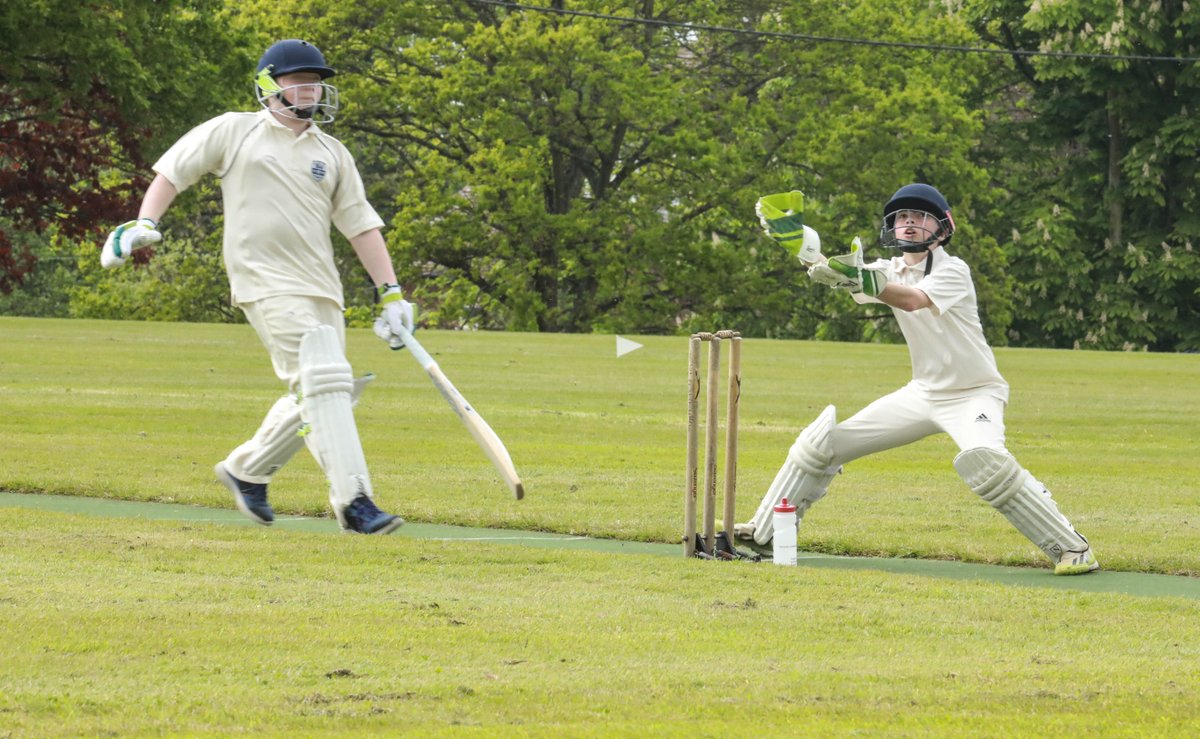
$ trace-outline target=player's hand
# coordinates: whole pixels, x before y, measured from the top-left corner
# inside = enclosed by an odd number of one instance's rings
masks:
[[[861,271],[861,290],[863,294],[872,297],[877,297],[887,285],[888,279],[885,272],[882,268],[870,267],[864,267]]]
[[[854,283],[845,275],[829,266],[827,263],[816,263],[808,269],[808,275],[811,280],[819,284],[822,284],[832,288],[850,288]]]
[[[155,222],[147,217],[125,223],[115,228],[108,237],[102,249],[101,260],[102,267],[107,269],[122,265],[134,250],[159,242],[162,237]]]
[[[852,293],[861,293],[871,297],[877,297],[887,284],[887,277],[883,268],[865,266],[863,256],[861,240],[855,236],[849,254],[830,257],[824,264],[817,264],[809,269],[809,277],[817,282],[836,288],[843,288]]]
[[[380,300],[381,312],[374,325],[375,334],[388,343],[391,349],[398,350],[404,347],[403,340],[400,335],[401,327],[410,333],[415,330],[414,325],[414,306],[409,302],[403,299],[402,293],[398,285],[389,285],[384,287],[384,291]]]
[[[860,253],[852,250],[850,254],[829,257],[826,263],[829,270],[842,278],[842,282],[836,287],[844,287],[854,292],[861,292],[861,279],[862,267]]]
[[[851,274],[846,274],[831,266],[836,263],[832,257],[828,265],[824,264],[814,265],[809,271],[810,278],[817,282],[836,288],[845,289],[852,293],[861,293],[871,297],[877,297],[887,285],[887,276],[881,268],[865,267],[856,270]]]
[[[832,288],[839,288],[846,289],[853,293],[862,292],[861,276],[863,263],[860,239],[856,237],[852,242],[850,254],[821,258],[820,262],[812,265],[808,271],[809,277],[814,281]]]

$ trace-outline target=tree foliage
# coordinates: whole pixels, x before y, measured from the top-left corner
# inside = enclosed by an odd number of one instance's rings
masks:
[[[997,171],[1011,195],[1012,231],[1010,254],[1019,311],[1011,329],[1016,343],[1044,346],[1171,350],[1200,348],[1200,257],[1195,250],[1199,225],[1196,156],[1200,133],[1193,111],[1200,85],[1194,63],[1119,61],[1063,57],[1016,61],[1008,99],[1018,104],[1004,111],[1006,137],[996,141],[1006,167]],[[1074,0],[1029,5],[997,1],[981,2],[973,8],[984,34],[1009,48],[1035,48],[1058,53],[1194,57],[1200,49],[1200,12],[1184,2],[1127,0],[1116,4]]]
[[[82,3],[65,0],[6,3],[0,11],[0,198],[6,218],[0,224],[0,292],[7,294],[25,283],[36,264],[40,243],[56,238],[101,240],[106,229],[136,216],[137,203],[147,182],[148,155],[156,152],[228,98],[231,86],[244,87],[243,77],[229,77],[230,68],[244,68],[246,53],[235,34],[229,34],[222,0],[143,2],[139,0],[106,0]]]
[[[1182,0],[1061,0],[1030,4],[1007,0],[841,2],[769,0],[538,0],[547,9],[619,16],[628,22],[452,0],[279,0],[70,3],[48,0],[0,10],[5,79],[0,85],[0,292],[24,282],[29,304],[42,311],[81,230],[126,217],[147,160],[193,125],[222,110],[252,107],[246,80],[259,52],[277,38],[304,37],[318,43],[337,70],[343,110],[331,130],[353,150],[374,204],[389,223],[386,233],[407,291],[432,324],[525,330],[666,333],[733,326],[752,336],[899,341],[889,311],[856,306],[844,294],[809,285],[798,265],[759,233],[752,206],[761,194],[799,188],[808,195],[807,221],[821,232],[827,255],[844,251],[854,235],[874,244],[882,203],[903,183],[928,181],[948,196],[959,228],[950,249],[972,265],[989,340],[1020,345],[1173,350],[1200,348],[1195,149],[1200,135],[1189,105],[1200,85],[1193,64],[1014,54],[1008,59],[919,47],[992,46],[998,49],[1188,57],[1197,54],[1198,12]],[[70,314],[224,320],[230,311],[213,300],[223,283],[215,251],[220,220],[209,186],[173,208],[163,252],[179,244],[179,254],[126,276],[75,268]],[[370,289],[346,244],[336,248],[354,317],[369,315]],[[61,265],[31,280],[29,270],[39,254],[53,255]],[[810,37],[858,39],[872,43],[822,42]],[[177,59],[189,59],[189,75],[178,74]],[[718,32],[716,26],[777,35]]]
[[[969,159],[981,125],[968,104],[969,83],[944,83],[965,65],[950,58],[913,59],[878,49],[777,42],[755,37],[508,10],[466,3],[366,2],[349,5],[311,0],[304,4],[318,42],[345,73],[339,82],[346,102],[342,136],[351,141],[364,171],[389,198],[390,242],[405,269],[405,282],[427,311],[444,323],[541,330],[666,332],[732,324],[753,335],[859,337],[878,333],[844,297],[811,289],[794,263],[759,234],[752,209],[757,196],[781,189],[804,188],[814,206],[809,217],[835,248],[878,229],[878,208],[897,186],[918,179],[935,179],[967,204],[985,200],[986,174]],[[668,3],[592,0],[570,4],[572,9],[645,19],[853,36],[864,26],[908,40],[919,25],[960,40],[972,34],[963,22],[937,14],[923,3],[892,0],[846,14],[841,3],[737,2]],[[998,255],[993,242],[983,238],[972,248],[994,262]]]

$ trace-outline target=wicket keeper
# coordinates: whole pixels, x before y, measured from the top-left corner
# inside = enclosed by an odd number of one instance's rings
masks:
[[[960,449],[953,466],[969,487],[1004,516],[1052,560],[1056,575],[1079,575],[1100,568],[1088,542],[1061,513],[1047,488],[1019,464],[1005,446],[1004,412],[1010,392],[983,334],[970,268],[962,259],[945,251],[956,229],[948,202],[935,187],[920,183],[902,186],[884,205],[880,244],[901,251],[899,256],[865,265],[857,243],[850,254],[827,259],[819,254],[807,273],[814,282],[849,291],[856,302],[890,305],[908,345],[913,379],[902,388],[879,399],[839,424],[831,404],[799,435],[751,521],[735,526],[736,536],[764,545],[772,540],[773,508],[784,496],[797,507],[797,520],[821,497],[844,464],[873,453],[905,445],[936,433],[947,432]]]

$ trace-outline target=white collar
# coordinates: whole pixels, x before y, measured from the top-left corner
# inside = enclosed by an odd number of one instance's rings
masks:
[[[292,134],[298,139],[306,135],[316,135],[322,132],[315,122],[309,121],[308,125],[304,130],[297,134],[289,127],[285,124],[279,121],[274,113],[269,109],[265,108],[261,108],[259,112],[260,117],[266,118],[270,125],[283,129]]]

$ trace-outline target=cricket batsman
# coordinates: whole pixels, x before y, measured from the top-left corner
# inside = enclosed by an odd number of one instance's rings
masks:
[[[272,478],[305,443],[329,479],[331,505],[343,530],[367,534],[389,534],[404,522],[377,507],[351,407],[367,382],[354,379],[345,352],[343,289],[334,261],[330,230],[333,225],[346,237],[381,295],[381,313],[375,331],[394,348],[401,344],[398,328],[413,329],[413,306],[404,300],[381,231],[383,222],[367,200],[355,161],[344,145],[317,125],[332,122],[338,109],[337,89],[325,81],[336,74],[317,47],[306,41],[289,38],[271,45],[260,58],[254,78],[260,111],[229,112],[202,123],[181,138],[152,166],[156,174],[144,196],[137,219],[116,227],[104,245],[101,258],[104,268],[120,266],[134,250],[161,240],[158,223],[176,196],[207,174],[220,178],[225,219],[223,253],[233,304],[241,309],[268,352],[275,372],[288,390],[270,408],[256,433],[215,466],[215,477],[229,489],[239,510],[255,522],[269,526],[275,518],[266,493]]]
[[[985,339],[978,314],[976,295],[968,264],[945,250],[956,230],[949,203],[935,187],[920,183],[902,186],[884,205],[880,244],[900,250],[899,256],[865,265],[857,238],[850,254],[826,258],[811,249],[820,242],[814,233],[807,235],[808,253],[798,254],[809,266],[808,275],[815,283],[848,291],[857,303],[882,303],[891,307],[908,346],[912,368],[912,381],[839,423],[834,405],[829,405],[797,438],[751,521],[735,526],[736,536],[765,546],[772,540],[773,507],[784,497],[797,506],[797,520],[825,494],[831,481],[846,463],[873,453],[905,445],[939,432],[947,433],[960,449],[953,465],[966,484],[1052,560],[1056,575],[1078,575],[1100,569],[1088,542],[1060,512],[1048,489],[1020,464],[1005,447],[1004,412],[1010,392]],[[802,236],[795,214],[772,209],[769,195],[758,209],[769,235],[777,238],[787,230],[797,242]]]

